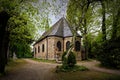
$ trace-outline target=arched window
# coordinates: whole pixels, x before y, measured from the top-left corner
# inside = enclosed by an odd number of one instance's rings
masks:
[[[42,44],[42,52],[44,52],[44,44]]]
[[[70,41],[67,41],[66,44],[66,52],[70,47]]]
[[[40,51],[40,46],[38,46],[38,54]]]
[[[58,51],[61,51],[61,42],[59,41],[58,40],[57,45]]]
[[[80,51],[80,43],[81,42],[77,41],[75,43],[75,49],[76,51]]]

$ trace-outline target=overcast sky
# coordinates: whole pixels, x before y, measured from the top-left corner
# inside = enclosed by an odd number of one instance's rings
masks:
[[[39,0],[36,5],[36,2],[34,5],[38,7],[39,7],[39,12],[41,13],[41,12],[45,13],[43,12],[48,12],[48,18],[50,19],[49,24],[50,27],[56,23],[59,19],[66,16],[66,12],[67,8],[66,10],[67,6],[68,0]],[[50,8],[48,9],[45,8],[46,6],[41,6],[43,5],[41,3],[44,1],[46,1],[50,3],[51,7],[49,6],[50,7],[47,6],[48,7],[46,8]],[[39,28],[41,29],[39,29],[38,27],[38,35],[39,33],[38,39],[40,35],[42,35],[44,33],[44,29]],[[40,14],[36,16],[40,17],[45,16],[47,15],[42,14],[41,14]],[[38,21],[35,22],[39,24],[38,25],[40,25],[40,22]],[[35,26],[39,27],[37,25]]]
[[[59,13],[55,14],[51,12],[49,14],[49,18],[50,18],[52,22],[50,23],[50,27],[51,26],[56,22],[62,17],[65,17],[66,15],[66,11],[68,0],[45,0],[47,1],[51,4],[53,4],[55,8],[52,9],[57,9]],[[41,1],[42,0],[40,0],[40,1]]]

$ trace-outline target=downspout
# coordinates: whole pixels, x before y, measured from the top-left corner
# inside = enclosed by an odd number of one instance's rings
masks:
[[[46,59],[48,59],[48,37],[46,38],[47,42],[46,47],[47,48],[46,51]]]
[[[63,54],[64,52],[64,36],[63,38]]]

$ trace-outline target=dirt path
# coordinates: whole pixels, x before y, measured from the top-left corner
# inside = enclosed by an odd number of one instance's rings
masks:
[[[4,77],[0,78],[0,80],[56,80],[54,73],[52,71],[56,66],[58,64],[54,64],[48,63],[38,62],[28,59],[23,59],[28,63],[26,64],[15,71],[11,72],[7,75]]]
[[[102,72],[114,74],[120,75],[120,70],[115,70],[103,68],[97,67],[98,63],[99,64],[101,63],[95,60],[91,61],[88,61],[84,62],[86,61],[80,62],[79,62],[76,64],[86,66],[88,69]]]
[[[23,59],[27,62],[26,64],[22,66],[17,69],[16,69],[13,71],[9,72],[6,76],[2,77],[0,77],[0,80],[57,80],[57,79],[54,72],[52,71],[58,64],[49,63],[39,62],[28,59]],[[94,66],[100,63],[98,62],[94,60],[95,61],[84,61],[78,62],[78,65],[82,65],[85,66],[91,70],[99,71],[109,73],[120,75],[120,69],[119,71],[117,70],[113,70],[102,68],[101,68]]]

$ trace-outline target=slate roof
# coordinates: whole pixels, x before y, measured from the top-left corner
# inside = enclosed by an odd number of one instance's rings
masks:
[[[49,30],[43,33],[43,34],[40,38],[36,43],[40,41],[49,36],[56,36],[65,38],[66,37],[72,37],[73,36],[72,29],[65,18],[63,16],[59,21],[54,24]],[[77,32],[77,36],[82,37],[78,34]]]

